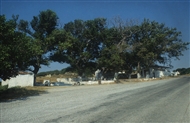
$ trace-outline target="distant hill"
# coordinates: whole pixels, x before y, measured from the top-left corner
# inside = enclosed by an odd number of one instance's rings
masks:
[[[76,72],[70,67],[66,67],[68,68],[65,68],[61,70],[56,70],[43,72],[39,72],[37,75],[37,76],[41,76],[54,75],[64,74],[69,72],[74,73]]]
[[[56,70],[43,72],[39,72],[37,75],[37,77],[47,76],[48,75],[65,75],[63,74],[72,75],[78,75],[76,71],[74,71],[76,70],[71,67],[66,67],[68,68],[65,68],[61,70]],[[92,71],[86,71],[84,72],[85,76],[91,76],[95,73]]]

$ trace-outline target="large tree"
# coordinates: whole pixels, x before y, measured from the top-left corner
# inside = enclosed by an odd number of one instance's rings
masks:
[[[47,53],[49,53],[52,49],[54,46],[54,40],[51,40],[50,41],[52,32],[56,29],[57,25],[57,21],[58,17],[55,12],[54,12],[51,10],[47,10],[45,11],[41,11],[39,15],[37,16],[33,16],[33,18],[31,22],[29,24],[29,22],[24,20],[20,20],[18,27],[19,30],[24,32],[31,36],[34,41],[35,39],[35,46],[36,44],[39,48],[40,46],[40,52],[30,59],[30,65],[29,70],[30,70],[36,75],[41,67],[41,65],[49,65],[49,59]]]
[[[75,69],[80,76],[88,70],[86,69],[95,69],[96,65],[95,61],[99,55],[100,47],[101,47],[101,43],[103,39],[101,33],[102,35],[102,31],[105,29],[106,23],[106,19],[102,18],[97,18],[93,20],[82,21],[84,20],[75,20],[64,25],[64,29],[67,33],[69,39],[67,40],[63,39],[62,42],[57,43],[57,49],[54,56],[52,56],[53,61],[64,62],[69,63],[71,67]],[[64,59],[59,59],[62,58]]]
[[[138,32],[134,33],[131,39],[131,42],[133,49],[132,53],[135,55],[136,59],[134,59],[134,61],[140,70],[140,67],[147,68],[157,63],[165,65],[168,65],[169,67],[173,66],[171,64],[171,59],[174,58],[179,59],[179,56],[183,55],[183,51],[188,49],[187,48],[188,42],[183,42],[181,39],[181,33],[179,30],[178,32],[176,28],[170,28],[165,26],[165,24],[152,21],[146,19],[139,25],[135,26],[135,28],[138,28]]]
[[[31,47],[33,44],[34,40],[30,37],[23,33],[17,30],[17,22],[18,16],[13,16],[13,18],[9,20],[6,20],[6,18],[4,15],[0,15],[0,47],[1,51],[0,56],[0,62],[1,64],[0,69],[0,78],[2,78],[4,80],[9,79],[9,78],[17,75],[20,70],[26,70],[30,61],[31,58],[39,52],[38,47]]]
[[[122,48],[119,46],[118,48],[118,44],[122,38],[119,32],[117,31],[113,28],[107,29],[109,28],[105,29],[103,33],[102,32],[103,36],[103,39],[101,48],[99,58],[98,56],[97,62],[99,67],[104,67],[108,69],[110,69],[114,71],[117,71],[121,69],[125,61],[124,60],[122,57],[123,51],[122,53]]]
[[[133,27],[135,26],[133,25],[137,24],[137,20],[127,20],[125,21],[123,20],[119,17],[115,17],[110,21],[111,23],[112,24],[108,26],[111,28],[106,28],[108,29],[104,30],[103,35],[104,39],[102,43],[102,47],[100,56],[98,59],[98,63],[99,65],[111,70],[116,73],[120,71],[124,70],[128,73],[131,73],[134,65],[133,62],[133,57],[131,54],[131,46],[130,39],[131,39],[133,34],[139,29]]]
[[[183,55],[183,50],[187,50],[187,46],[189,43],[181,41],[181,32],[174,28],[170,28],[165,26],[164,24],[153,21],[152,22],[146,19],[140,24],[137,24],[134,20],[124,22],[120,18],[116,18],[113,23],[113,26],[105,31],[103,45],[100,56],[100,58],[98,58],[98,62],[101,66],[105,66],[117,72],[118,71],[126,70],[129,73],[131,73],[134,67],[137,72],[141,72],[141,68],[146,69],[156,64],[161,64],[171,66],[171,59],[174,58],[179,59],[179,56]]]

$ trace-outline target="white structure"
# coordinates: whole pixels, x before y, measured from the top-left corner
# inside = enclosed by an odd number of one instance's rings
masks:
[[[81,82],[82,81],[82,77],[79,77],[75,78],[57,78],[57,82],[63,82],[69,84],[73,84],[75,82]]]
[[[8,79],[5,81],[2,80],[2,87],[4,85],[8,85],[8,89],[9,88],[17,86],[25,87],[28,86],[33,86],[34,80],[34,74],[23,74],[25,75],[19,74],[18,76],[10,78],[11,79]]]
[[[97,81],[88,81],[86,82],[80,82],[80,84],[88,85],[99,84],[99,82]],[[112,80],[108,80],[110,81],[106,80],[107,81],[101,80],[101,84],[111,84],[115,82]]]
[[[97,69],[95,72],[95,80],[101,80],[101,70]]]
[[[158,66],[153,66],[148,69],[150,70],[142,70],[142,75],[141,73],[142,78],[160,78],[170,76],[173,74],[168,70],[168,67]]]
[[[43,85],[48,86],[50,86],[50,80],[44,80],[43,83]]]
[[[77,83],[78,82],[80,82],[80,84],[86,85],[99,84],[98,81],[91,81],[93,80],[89,81],[82,81],[82,78],[78,77],[79,78],[57,78],[57,82],[55,84],[62,82],[66,84],[70,84],[73,85]],[[113,80],[107,81],[101,80],[101,84],[110,84],[115,82]]]
[[[172,72],[171,74],[172,76],[176,76],[180,75],[180,72],[176,71],[177,72]]]

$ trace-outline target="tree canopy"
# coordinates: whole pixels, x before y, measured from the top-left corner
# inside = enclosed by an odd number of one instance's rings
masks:
[[[71,65],[71,67],[75,68],[79,75],[81,75],[88,69],[94,69],[96,66],[96,59],[98,58],[102,41],[103,41],[103,39],[101,35],[105,28],[106,20],[107,19],[97,18],[93,20],[82,21],[84,20],[74,20],[74,22],[70,22],[66,24],[65,23],[64,29],[67,33],[67,36],[62,37],[62,39],[58,40],[56,47],[55,52],[51,58],[55,61],[61,62],[65,62]],[[56,33],[54,37],[56,37]],[[62,58],[64,59],[59,59]]]
[[[0,56],[0,64],[1,62],[0,71],[0,78],[2,78],[4,80],[8,79],[13,76],[16,76],[20,70],[25,70],[27,69],[29,60],[35,55],[38,54],[37,47],[30,47],[33,45],[34,41],[31,37],[27,36],[25,33],[19,32],[16,28],[17,24],[16,22],[18,18],[18,15],[16,19],[14,15],[12,20],[6,20],[5,16],[1,14],[0,19],[0,28],[1,32],[0,37],[0,47],[1,51]]]
[[[110,25],[107,19],[103,18],[97,18],[90,20],[83,20],[77,19],[67,23],[62,27],[57,27],[57,22],[58,16],[51,10],[44,11],[41,11],[38,16],[33,16],[33,18],[30,22],[25,20],[18,20],[18,16],[13,16],[12,20],[6,20],[6,16],[2,15],[0,17],[0,47],[1,51],[0,58],[1,65],[0,70],[0,78],[7,79],[18,74],[18,70],[30,70],[36,75],[41,67],[41,65],[47,65],[52,61],[70,64],[70,68],[76,71],[79,75],[88,74],[98,68],[106,68],[116,72],[124,70],[130,74],[135,67],[138,72],[142,69],[146,69],[155,64],[163,64],[168,66],[172,66],[171,60],[172,58],[179,59],[179,56],[182,56],[184,51],[188,49],[189,42],[183,42],[181,39],[182,33],[175,28],[168,28],[165,24],[145,19],[141,24],[134,20],[130,20],[124,21],[119,18],[115,18]]]
[[[165,24],[152,21],[145,19],[141,24],[134,27],[139,29],[135,32],[130,40],[131,40],[131,44],[133,48],[132,53],[133,54],[135,55],[136,59],[136,64],[139,63],[141,67],[149,67],[157,63],[161,64],[165,64],[171,66],[171,58],[174,58],[179,59],[179,56],[183,55],[182,52],[187,49],[188,42],[183,42],[181,39],[181,33],[179,30],[178,32],[176,28],[170,28],[165,26]]]

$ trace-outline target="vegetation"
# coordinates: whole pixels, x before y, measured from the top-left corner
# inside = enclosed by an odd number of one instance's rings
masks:
[[[78,76],[77,72],[70,67],[66,67],[68,68],[65,68],[61,70],[56,70],[43,72],[39,72],[37,75],[36,81],[39,82],[43,82],[43,81],[48,79],[49,80],[52,82],[56,82],[57,80],[57,78],[74,78],[78,77]],[[92,71],[89,69],[90,70],[86,70],[85,77],[92,77],[94,73],[94,71]]]
[[[0,64],[1,62],[0,71],[0,78],[4,80],[8,79],[13,76],[16,76],[20,70],[24,70],[28,67],[27,64],[30,60],[30,58],[37,54],[38,54],[37,47],[38,46],[35,46],[32,38],[21,32],[16,29],[17,25],[16,20],[17,22],[18,16],[13,16],[13,19],[7,21],[4,15],[3,15],[1,16],[0,17],[0,47],[1,51],[0,56]]]
[[[60,70],[56,70],[43,72],[38,73],[37,76],[43,76],[50,75],[54,75],[65,74],[67,72],[72,73],[76,73],[76,71],[70,67],[66,67],[68,68],[63,68],[63,69],[59,71]]]
[[[178,71],[180,74],[181,75],[190,74],[190,68],[179,68],[173,71],[176,72]]]
[[[36,49],[34,50],[37,51],[33,57],[31,57],[29,62],[28,63],[28,67],[26,68],[34,73],[35,80],[36,79],[36,75],[41,67],[41,65],[49,65],[50,60],[48,58],[46,54],[49,53],[54,46],[54,41],[50,38],[53,38],[50,36],[54,30],[55,30],[57,25],[57,21],[58,17],[57,17],[56,13],[50,10],[45,10],[47,11],[41,11],[39,15],[37,16],[33,16],[33,18],[31,22],[30,23],[24,20],[20,20],[18,24],[18,30],[26,34],[30,35],[31,38],[34,39],[33,45]],[[32,27],[32,31],[31,29]]]
[[[57,41],[56,47],[53,54],[52,54],[51,58],[53,61],[57,61],[63,63],[65,62],[69,64],[72,68],[76,69],[77,72],[81,77],[83,73],[89,69],[93,70],[94,71],[96,67],[96,60],[99,56],[100,48],[102,41],[103,43],[102,33],[105,29],[106,19],[100,18],[95,18],[97,19],[84,21],[80,20],[74,20],[74,22],[70,22],[66,24],[65,23],[64,29],[66,32],[60,36],[57,34],[60,32],[56,32],[54,36],[55,38],[59,38]]]
[[[117,72],[123,70],[127,71],[130,74],[134,70],[140,73],[141,69],[146,69],[155,64],[167,64],[170,68],[172,58],[179,59],[179,56],[183,55],[183,51],[188,49],[189,42],[182,42],[181,37],[182,33],[175,28],[170,28],[161,23],[145,19],[142,23],[138,23],[134,20],[124,21],[122,19],[118,18],[113,19],[112,23],[108,25],[108,21],[104,18],[96,18],[92,20],[75,20],[67,23],[61,28],[57,26],[57,22],[58,16],[51,10],[47,10],[41,12],[29,22],[22,19],[18,21],[18,16],[13,16],[12,20],[6,20],[5,15],[0,15],[0,46],[1,50],[0,59],[1,64],[0,69],[0,77],[4,80],[8,79],[13,76],[16,76],[20,70],[29,70],[33,72],[36,78],[37,74],[42,65],[48,65],[52,61],[63,63],[68,63],[71,67],[58,71],[49,71],[50,75],[52,73],[56,74],[65,73],[67,70],[76,72],[81,76],[90,74],[99,68],[105,72],[108,71]],[[40,72],[39,76],[45,74]]]

